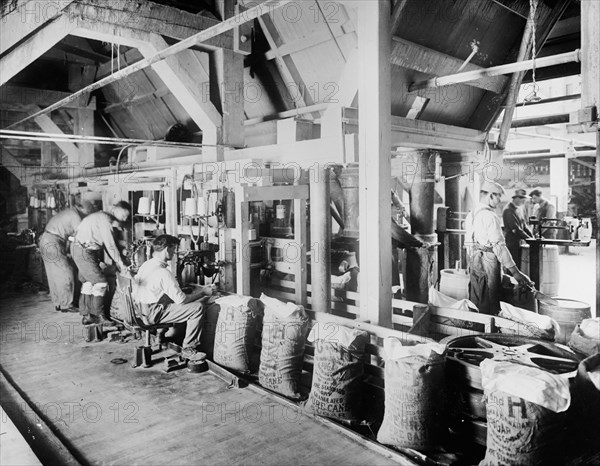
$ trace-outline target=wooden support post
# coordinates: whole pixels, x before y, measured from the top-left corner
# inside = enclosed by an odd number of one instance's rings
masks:
[[[445,193],[445,204],[448,208],[447,215],[447,228],[456,229],[460,229],[461,225],[456,219],[457,213],[461,211],[461,192],[460,188],[461,176],[455,176],[461,173],[462,167],[460,164],[460,155],[457,156],[444,157],[442,165],[443,174],[446,178],[444,183]],[[455,261],[460,260],[461,243],[461,239],[459,235],[445,235],[444,241],[448,241],[448,246],[444,245],[444,251],[448,256],[448,262],[445,262],[440,266],[454,268]]]
[[[360,265],[361,269],[360,292],[360,318],[374,324],[392,328],[391,289],[391,165],[391,78],[390,59],[391,37],[390,29],[391,11],[390,0],[376,2],[364,1],[359,2],[358,40],[359,44],[359,125],[360,148],[359,155],[360,179],[359,183],[360,235]]]
[[[582,93],[581,102],[582,108],[596,107],[596,113],[600,113],[600,30],[598,26],[600,19],[600,3],[596,0],[581,0],[581,29]],[[600,119],[596,119],[596,158],[595,185],[597,225],[600,225]],[[600,317],[600,234],[596,233],[596,317]]]
[[[76,115],[74,132],[76,135],[87,136],[94,136],[94,110],[88,109],[78,109]],[[78,163],[80,167],[90,168],[95,166],[94,152],[95,144],[86,144],[80,144],[79,151]]]
[[[568,205],[568,190],[569,182],[568,159],[565,157],[561,157],[557,158],[552,158],[549,160],[550,164],[550,194],[557,197],[556,213],[564,215],[567,213]]]
[[[53,165],[52,155],[51,150],[52,146],[50,142],[46,141],[41,141],[41,160],[40,164],[42,169],[51,168]]]
[[[318,165],[310,174],[310,185],[311,251],[311,263],[312,311],[331,313],[331,266],[330,262],[331,250],[330,238],[331,232],[330,198],[329,169]]]
[[[231,50],[219,49],[214,54],[216,72],[215,76],[211,76],[211,86],[214,79],[218,88],[218,94],[220,98],[220,105],[222,116],[222,123],[218,136],[218,143],[228,145],[243,147],[245,142],[243,123],[245,119],[244,108],[244,56]],[[218,0],[216,3],[217,11],[222,19],[226,20],[236,15],[238,9],[234,0]],[[224,160],[223,148],[219,147],[216,160]],[[239,36],[239,28],[235,28],[236,36]]]
[[[306,205],[306,199],[294,199],[293,203],[294,207],[294,237],[296,244],[296,252],[300,255],[295,262],[295,303],[305,306],[307,305],[307,256]]]

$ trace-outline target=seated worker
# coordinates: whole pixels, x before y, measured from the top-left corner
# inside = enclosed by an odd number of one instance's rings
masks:
[[[188,296],[182,291],[174,275],[168,268],[168,261],[172,260],[179,243],[176,237],[169,235],[160,235],[153,242],[153,258],[142,264],[135,277],[133,283],[133,297],[141,306],[143,317],[146,323],[150,325],[173,323],[186,323],[186,333],[183,344],[182,357],[189,359],[196,359],[200,357],[195,349],[200,343],[204,313],[204,300],[211,296],[213,291],[213,286],[196,287]]]

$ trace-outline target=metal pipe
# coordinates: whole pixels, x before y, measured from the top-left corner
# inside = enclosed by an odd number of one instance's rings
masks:
[[[154,146],[173,147],[190,148],[217,147],[240,148],[237,146],[223,144],[211,145],[199,143],[188,143],[159,140],[116,138],[96,136],[89,136],[69,134],[9,130],[5,129],[0,129],[0,138],[10,139],[34,140],[51,142],[60,141],[65,141],[77,143],[109,144],[116,145],[135,145]]]
[[[517,120],[513,120],[510,127],[513,128],[540,126],[552,124],[560,124],[569,122],[569,113],[564,113],[566,114],[548,115],[530,118],[526,118]]]
[[[436,152],[428,150],[418,150],[411,161],[416,166],[414,178],[410,186],[410,215],[411,233],[418,239],[427,243],[437,243],[437,236],[434,232],[434,208],[435,186],[434,174],[430,166],[432,157],[437,157]],[[428,303],[428,291],[431,284],[430,273],[436,265],[437,248],[407,248],[406,296],[408,300],[423,303]]]
[[[323,166],[319,166],[313,170],[310,182],[310,218],[311,248],[312,252],[311,259],[312,311],[330,313],[331,309],[331,266],[330,262],[331,252],[330,238],[331,232],[330,197],[329,181],[330,169]]]
[[[525,102],[525,101],[516,103],[516,106],[524,106],[524,105],[528,106],[537,105],[556,102],[573,100],[577,100],[581,99],[581,94],[573,94],[571,95],[561,96],[543,99],[536,101]],[[536,62],[536,68],[537,66],[537,60]]]
[[[411,84],[409,87],[410,92],[422,89],[432,88],[445,86],[482,79],[487,77],[513,73],[520,71],[526,71],[532,69],[533,65],[533,59],[477,70],[441,77],[437,77]],[[541,58],[535,60],[536,69],[567,63],[580,61],[580,48],[573,51]]]
[[[552,158],[559,158],[567,156],[564,152],[547,152],[545,153],[517,154],[503,154],[503,160],[507,161],[512,160],[541,159]],[[574,159],[578,157],[591,157],[595,156],[596,152],[595,150],[589,150],[587,151],[576,151],[574,156],[569,156],[569,159]]]
[[[588,141],[579,140],[566,138],[563,137],[546,135],[534,133],[529,133],[518,131],[511,131],[516,135],[520,135],[530,137],[548,139],[552,140],[556,140],[566,142],[572,142],[575,144],[583,146],[592,146],[592,144]],[[497,129],[493,129],[490,131],[498,131]]]
[[[246,120],[243,122],[244,126],[251,126],[259,123],[276,120],[293,117],[324,110],[328,108],[329,104],[322,103],[308,106],[301,108],[285,111],[270,115],[255,118]]]
[[[35,118],[51,112],[76,99],[150,66],[191,47],[237,27],[244,23],[255,19],[263,15],[273,11],[291,2],[293,0],[265,0],[264,2],[205,30],[191,36],[179,42],[158,52],[150,57],[141,60],[96,82],[91,84],[63,99],[9,126],[10,128]]]

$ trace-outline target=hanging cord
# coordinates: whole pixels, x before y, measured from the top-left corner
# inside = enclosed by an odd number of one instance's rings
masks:
[[[197,203],[198,201],[198,195],[197,188],[195,182],[194,169],[194,165],[192,168],[192,175],[186,175],[183,177],[180,196],[180,207],[183,203],[183,192],[186,180],[191,179],[192,186],[190,199],[195,196]],[[201,223],[202,222],[198,221],[198,234],[196,237],[193,232],[193,216],[191,216],[190,219],[191,220],[189,225],[190,235],[196,249],[201,235]],[[183,217],[185,217],[185,212],[182,208],[182,224],[183,222]]]

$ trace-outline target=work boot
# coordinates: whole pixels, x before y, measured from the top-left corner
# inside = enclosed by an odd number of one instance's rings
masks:
[[[206,359],[206,353],[200,352],[195,349],[196,348],[190,347],[184,347],[181,352],[180,356],[184,359],[194,361],[201,361]]]
[[[83,316],[82,321],[82,325],[86,326],[87,325],[99,324],[100,322],[97,316],[91,314],[87,314]]]
[[[67,308],[60,308],[61,312],[66,313],[80,313],[79,308],[78,308],[74,306],[71,306]]]
[[[91,296],[86,294],[81,294],[80,296],[79,305],[79,309],[80,313],[84,316],[88,314],[89,313],[90,305],[89,301],[90,301]]]
[[[99,314],[101,315],[94,316],[98,319],[98,323],[102,324],[103,325],[108,325],[106,326],[114,325],[114,322],[111,320],[105,317],[104,314]]]

